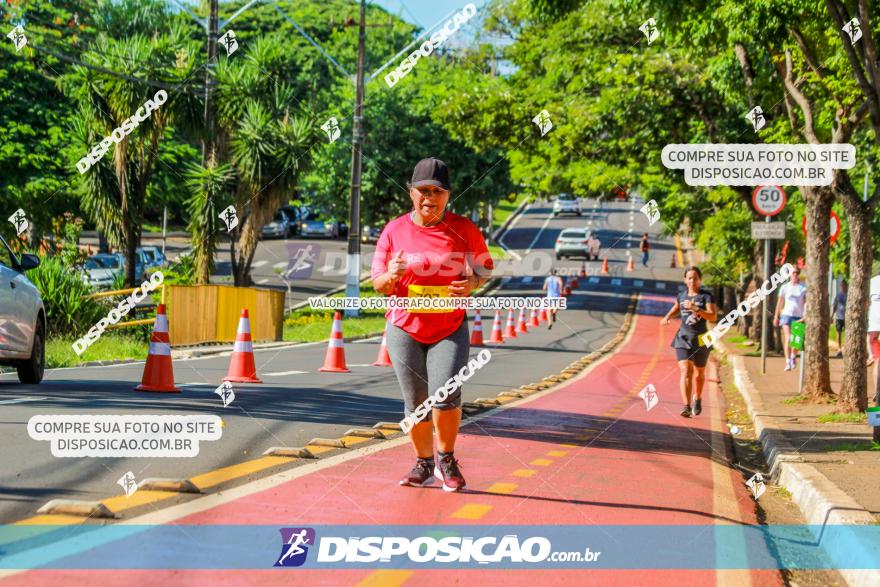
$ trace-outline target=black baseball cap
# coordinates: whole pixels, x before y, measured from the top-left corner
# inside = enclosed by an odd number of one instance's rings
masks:
[[[416,188],[424,186],[435,186],[446,190],[450,190],[449,183],[449,177],[447,165],[442,161],[435,158],[431,157],[422,160],[417,163],[412,174],[411,185]]]

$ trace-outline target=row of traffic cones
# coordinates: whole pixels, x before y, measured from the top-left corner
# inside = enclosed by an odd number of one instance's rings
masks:
[[[165,304],[158,304],[157,313],[141,384],[134,390],[165,393],[179,393],[180,389],[175,386],[168,330],[168,322]],[[252,345],[248,309],[242,309],[228,372],[223,381],[243,383],[263,383],[257,376]]]
[[[531,309],[530,318],[526,322],[525,309],[520,309],[517,322],[515,325],[513,309],[508,310],[506,326],[502,332],[502,315],[500,310],[496,310],[491,334],[488,343],[493,344],[503,344],[506,338],[517,338],[518,334],[523,334],[528,332],[529,327],[536,327],[549,319],[546,309],[541,308],[540,314],[536,309]],[[474,327],[471,338],[471,346],[484,346],[480,314],[477,310],[474,319]]]

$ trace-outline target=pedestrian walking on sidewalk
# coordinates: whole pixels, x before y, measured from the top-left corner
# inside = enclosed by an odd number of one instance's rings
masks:
[[[642,262],[643,266],[647,267],[649,258],[650,250],[650,246],[648,238],[648,233],[644,233],[640,243],[640,249],[642,253]]]
[[[780,289],[774,316],[774,326],[781,326],[783,332],[782,339],[784,355],[786,359],[785,371],[796,369],[797,349],[790,347],[791,326],[793,322],[802,320],[805,310],[805,305],[807,292],[806,287],[799,279],[800,268],[795,268],[791,274],[789,283],[784,284]]]
[[[711,292],[701,287],[702,277],[699,267],[691,266],[685,271],[684,278],[686,290],[679,293],[676,302],[660,323],[667,326],[673,317],[681,315],[681,324],[671,345],[675,350],[680,370],[680,391],[684,406],[680,416],[700,415],[702,410],[701,397],[705,379],[705,368],[708,361],[710,348],[701,344],[699,337],[708,331],[707,321],[715,321],[717,317],[717,309]],[[693,408],[690,406],[693,396]]]
[[[868,334],[867,334],[869,354],[870,359],[868,364],[874,364],[874,373],[875,393],[874,400],[876,406],[880,406],[880,272],[870,280],[868,318]]]
[[[547,292],[547,299],[561,298],[563,289],[563,280],[559,277],[557,269],[553,268],[545,279],[542,290]],[[549,310],[548,329],[549,331],[553,327],[557,310],[555,308]]]
[[[838,350],[835,357],[839,358],[843,356],[842,349],[842,337],[845,325],[845,314],[847,294],[848,284],[846,280],[843,280],[840,285],[840,290],[835,297],[832,309],[836,334],[836,341]]]
[[[467,218],[445,211],[450,197],[449,173],[445,162],[429,157],[416,164],[408,188],[413,210],[386,224],[377,244],[371,270],[372,283],[377,292],[402,298],[427,297],[466,297],[487,280],[494,267],[485,241],[476,226]],[[387,313],[387,346],[405,403],[405,416],[415,418],[412,413],[468,364],[470,345],[465,310],[432,310],[428,312],[390,308]],[[434,477],[442,481],[444,491],[458,491],[466,487],[454,450],[461,418],[461,388],[448,391],[445,400],[435,402],[429,416],[412,426],[409,435],[417,460],[411,471],[400,480],[401,485],[424,486],[433,482]],[[433,428],[437,431],[438,459],[435,464]]]

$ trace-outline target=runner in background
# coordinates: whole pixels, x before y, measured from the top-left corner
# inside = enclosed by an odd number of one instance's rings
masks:
[[[650,246],[648,238],[648,233],[644,233],[642,238],[640,242],[640,249],[642,253],[642,262],[643,266],[647,267],[649,258]]]
[[[832,310],[834,317],[834,322],[836,334],[836,339],[838,350],[835,357],[839,358],[843,356],[842,347],[842,335],[844,331],[845,323],[845,314],[848,284],[846,280],[843,280],[840,285],[840,290],[837,294],[834,300]]]
[[[684,406],[680,416],[700,415],[702,409],[701,397],[705,379],[705,367],[708,361],[710,348],[701,344],[699,337],[708,331],[707,321],[716,321],[717,311],[712,294],[709,290],[701,288],[701,270],[693,266],[686,269],[684,276],[685,290],[679,293],[676,302],[661,321],[661,325],[668,325],[674,316],[681,314],[681,324],[671,345],[675,350],[680,370],[680,391]],[[690,405],[693,396],[693,409]]]
[[[564,285],[562,279],[558,276],[558,272],[555,268],[550,271],[549,275],[545,278],[542,290],[547,292],[547,298],[561,298]],[[554,323],[557,310],[554,308],[549,311],[548,330],[552,329]]]
[[[795,268],[791,274],[789,283],[784,284],[780,289],[774,317],[774,326],[779,327],[781,324],[783,333],[782,339],[784,355],[786,359],[785,372],[796,368],[797,349],[790,347],[791,323],[802,319],[805,312],[806,288],[799,280],[800,268]]]
[[[494,267],[484,239],[475,225],[467,218],[445,211],[450,195],[449,173],[445,162],[429,157],[415,165],[409,189],[413,210],[387,224],[378,240],[371,269],[372,282],[376,292],[401,297],[466,297],[488,279]],[[468,328],[465,310],[432,310],[427,312],[392,309],[387,312],[386,344],[403,395],[407,417],[467,364],[470,349]],[[455,389],[445,400],[434,405],[431,417],[414,425],[409,434],[417,460],[411,471],[400,480],[400,485],[423,486],[432,483],[434,476],[442,481],[444,491],[457,491],[467,487],[454,452],[461,416],[461,389]],[[438,460],[435,464],[433,429],[437,430]]]

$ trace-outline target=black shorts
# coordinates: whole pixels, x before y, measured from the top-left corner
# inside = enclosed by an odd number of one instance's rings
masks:
[[[709,348],[705,346],[699,346],[699,347],[687,349],[679,348],[675,348],[677,361],[687,360],[693,362],[696,367],[703,368],[706,366],[709,356]]]
[[[835,327],[837,332],[839,333],[844,331],[845,321],[846,320],[835,319]]]

